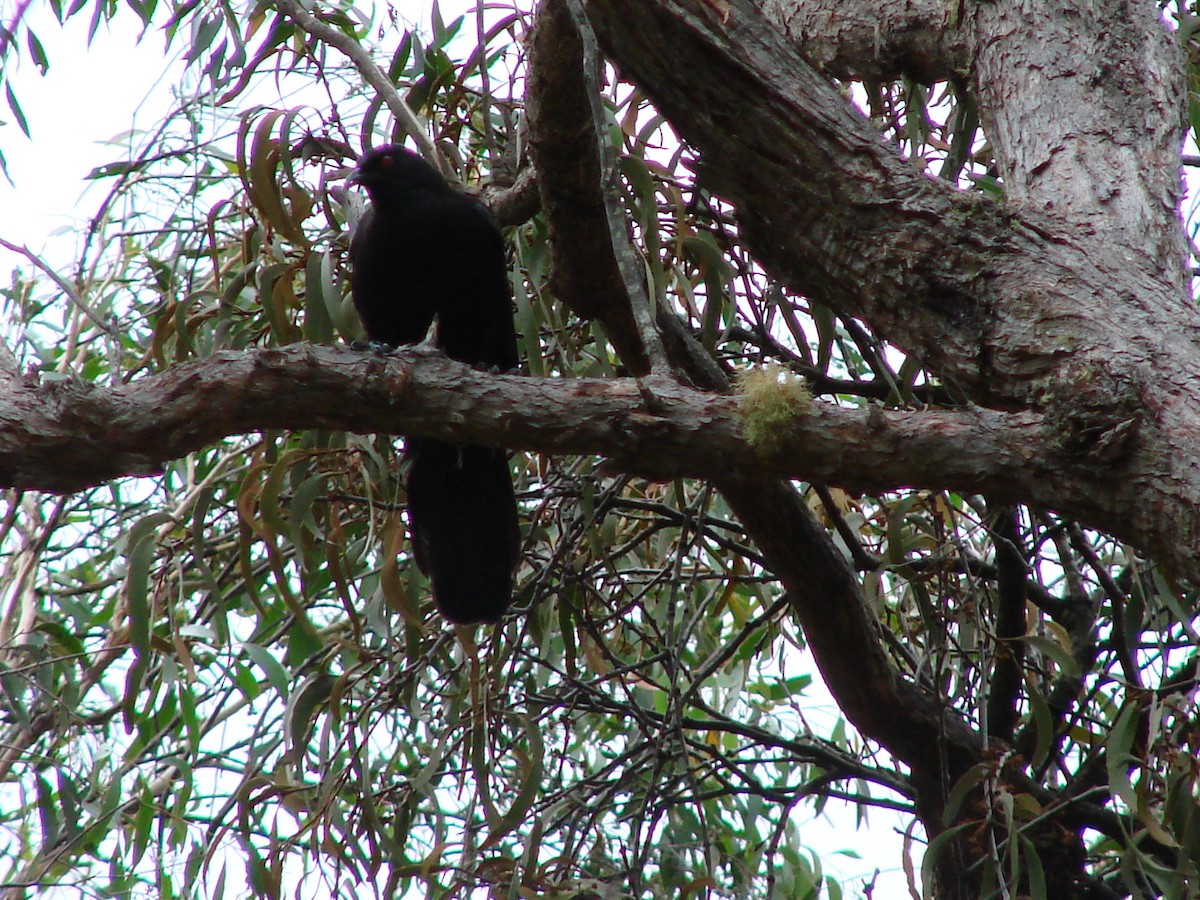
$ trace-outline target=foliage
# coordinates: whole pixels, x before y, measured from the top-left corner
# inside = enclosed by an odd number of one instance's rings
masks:
[[[0,690],[3,694],[0,880],[9,885],[63,885],[93,895],[223,896],[245,880],[254,894],[457,896],[481,884],[527,896],[838,896],[842,888],[803,845],[797,813],[839,799],[913,819],[906,771],[839,720],[815,726],[804,711],[815,698],[799,632],[758,553],[719,495],[701,482],[652,483],[606,471],[593,459],[513,456],[526,545],[515,612],[495,629],[453,633],[436,617],[409,552],[392,438],[312,431],[239,436],[167,465],[162,475],[57,498],[9,492],[0,526]],[[1182,897],[1198,877],[1197,724],[1188,696],[1196,672],[1194,598],[1123,546],[1035,508],[1008,509],[982,497],[920,490],[857,497],[818,484],[801,486],[857,569],[903,675],[929,685],[986,735],[998,716],[1016,716],[994,760],[954,787],[981,848],[985,882],[1045,896],[1034,827],[1058,813],[1004,774],[1019,759],[1035,784],[1135,817],[1137,834],[1090,832],[1088,870],[1126,892]],[[352,340],[361,334],[347,296],[345,234],[350,199],[329,190],[362,146],[401,137],[387,110],[340,55],[267,5],[159,4],[129,5],[184,46],[198,90],[130,156],[93,173],[112,187],[76,262],[72,301],[42,271],[21,271],[3,292],[9,340],[25,363],[84,380],[126,381],[220,349]],[[767,364],[806,378],[813,396],[849,406],[948,403],[944,387],[857,321],[782,290],[741,246],[733,212],[697,182],[689,156],[642,95],[613,78],[608,100],[626,203],[652,291],[727,368]],[[520,127],[528,9],[433,21],[421,30],[341,5],[320,10],[319,19],[372,50],[468,184],[509,184],[524,162]],[[904,81],[857,88],[881,131],[934,174],[984,191],[999,191],[968,95]],[[517,321],[531,375],[613,376],[619,364],[600,330],[570,315],[550,292],[545,221],[539,215],[509,228]],[[312,82],[301,101],[262,105],[263,89],[274,83]],[[997,630],[1013,577],[1023,586],[1018,633]],[[104,20],[117,6],[79,1],[55,12]],[[1178,847],[1174,869],[1143,850],[1151,840]],[[24,53],[48,66],[35,35],[23,33]]]

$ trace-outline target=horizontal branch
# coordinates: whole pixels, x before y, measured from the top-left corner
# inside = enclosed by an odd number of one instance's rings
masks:
[[[1054,437],[1040,415],[979,409],[903,411],[848,409],[817,401],[772,439],[770,451],[751,446],[744,435],[737,397],[702,393],[661,377],[610,380],[533,378],[479,372],[420,346],[385,355],[320,345],[298,344],[282,348],[219,353],[116,387],[31,376],[9,377],[0,396],[0,485],[62,493],[83,489],[116,477],[156,474],[164,463],[233,435],[275,428],[308,428],[432,436],[548,453],[602,454],[629,471],[661,479],[683,476],[720,479],[755,473],[819,480],[863,491],[880,491],[900,486],[947,487],[1047,502],[1043,469],[1030,470],[1030,459],[1054,460]],[[1052,501],[1070,505],[1069,493]]]

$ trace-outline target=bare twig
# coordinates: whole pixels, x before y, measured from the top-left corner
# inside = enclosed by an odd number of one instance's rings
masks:
[[[64,292],[75,306],[100,330],[111,337],[117,337],[117,330],[113,324],[106,322],[90,309],[71,283],[54,270],[47,262],[25,246],[18,246],[0,237],[0,245],[9,250],[24,256],[34,265],[41,270]]]
[[[386,74],[356,40],[320,21],[313,15],[305,10],[297,0],[277,0],[276,7],[292,19],[296,25],[314,38],[342,52],[354,65],[366,82],[375,89],[408,135],[413,138],[421,154],[447,176],[456,177],[428,135],[425,123],[405,102]]]

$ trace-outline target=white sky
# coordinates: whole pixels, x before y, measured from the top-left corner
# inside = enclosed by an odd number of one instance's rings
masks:
[[[97,166],[126,157],[116,137],[131,130],[152,128],[173,103],[172,90],[183,73],[177,47],[174,60],[164,57],[164,37],[153,30],[141,36],[137,16],[121,8],[111,29],[103,24],[90,48],[86,40],[89,10],[60,27],[48,6],[35,3],[28,20],[48,51],[50,71],[42,78],[24,53],[12,79],[32,134],[32,141],[23,136],[0,97],[0,140],[15,186],[0,178],[0,239],[26,246],[55,265],[69,267],[77,245],[75,237],[99,206],[110,182],[85,182],[85,175]],[[870,826],[857,831],[853,807],[830,800],[824,816],[812,820],[808,807],[801,806],[796,813],[802,842],[815,850],[825,871],[847,881],[847,897],[859,896],[863,878],[869,878],[876,868],[883,870],[875,885],[875,897],[900,897],[908,894],[901,868],[901,820],[879,809],[869,812]],[[807,656],[799,667],[815,675],[803,712],[818,732],[825,733],[839,715]],[[426,23],[432,0],[398,0],[393,5],[406,19]],[[0,246],[0,280],[7,283],[14,265],[29,271],[29,261]],[[442,0],[443,16],[470,5],[465,0]],[[0,0],[0,21],[9,21],[14,0]],[[861,861],[841,854],[847,850],[858,851]]]
[[[112,32],[102,25],[91,48],[86,45],[87,16],[82,14],[62,28],[46,5],[36,4],[27,17],[47,50],[51,65],[46,77],[40,77],[26,54],[12,78],[33,138],[29,140],[20,131],[6,104],[0,104],[0,137],[14,186],[0,177],[0,237],[42,253],[53,231],[66,230],[85,221],[102,200],[105,183],[92,184],[83,181],[88,171],[121,156],[119,148],[102,143],[134,127],[151,127],[170,104],[169,86],[157,82],[168,65],[163,55],[163,38],[151,32],[138,44],[137,18],[131,13],[120,15]],[[17,257],[0,247],[0,276],[6,280]],[[54,243],[66,248],[53,254],[57,262],[69,261],[74,242],[62,237]],[[80,199],[90,184],[89,202]],[[10,13],[6,10],[0,14],[6,21]]]

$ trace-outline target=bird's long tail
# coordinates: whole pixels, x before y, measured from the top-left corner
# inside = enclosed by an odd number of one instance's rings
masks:
[[[497,621],[512,602],[513,574],[520,559],[520,537],[517,509],[508,461],[503,450],[477,445],[463,445],[430,439],[408,439],[405,454],[408,464],[406,483],[413,552],[418,566],[430,579],[439,609],[448,620],[460,624]]]

